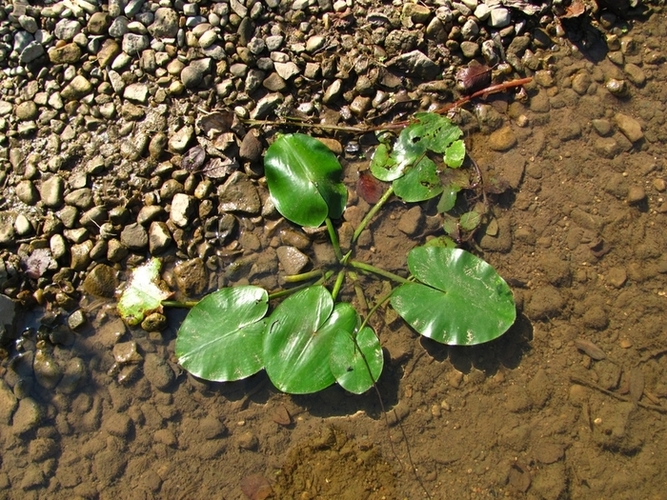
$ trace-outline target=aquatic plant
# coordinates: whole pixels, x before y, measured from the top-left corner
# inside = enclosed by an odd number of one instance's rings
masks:
[[[350,250],[343,254],[334,222],[344,213],[348,192],[342,181],[342,168],[335,155],[319,141],[307,135],[296,133],[279,136],[265,153],[265,175],[272,199],[279,213],[298,226],[317,227],[324,224],[337,259],[337,264],[286,278],[287,283],[298,283],[293,288],[271,293],[261,287],[250,285],[223,288],[210,294],[194,305],[178,330],[175,352],[180,365],[195,376],[212,381],[240,380],[264,369],[278,390],[295,394],[314,393],[336,383],[352,393],[362,394],[374,385],[383,370],[383,353],[377,334],[369,325],[369,318],[386,302],[419,334],[448,345],[474,345],[492,340],[505,333],[515,320],[516,308],[510,287],[486,261],[455,245],[478,227],[486,213],[486,203],[476,202],[472,208],[458,194],[473,187],[470,178],[480,172],[464,168],[466,152],[461,130],[443,115],[421,112],[393,139],[378,145],[369,168],[374,177],[390,184],[354,231]],[[407,278],[355,259],[355,245],[361,233],[393,195],[410,204],[441,196],[437,207],[444,215],[444,234],[410,250],[407,259],[410,274]],[[338,299],[346,280],[356,282],[360,273],[393,281],[397,285],[377,301],[364,318],[351,304]],[[118,305],[122,316],[136,323],[142,319],[136,303],[149,287],[133,279]],[[156,286],[144,312],[153,311],[164,297]],[[156,276],[140,269],[134,275]]]

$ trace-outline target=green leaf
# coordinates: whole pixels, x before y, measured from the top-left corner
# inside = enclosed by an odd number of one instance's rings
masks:
[[[373,155],[370,167],[371,173],[378,179],[387,182],[389,182],[403,175],[403,169],[389,156],[389,147],[385,144],[380,144]]]
[[[170,297],[172,293],[160,284],[159,273],[161,265],[160,259],[153,258],[145,264],[135,269],[132,273],[128,287],[123,291],[118,303],[117,308],[122,319],[132,326],[137,325],[142,322],[145,316],[155,311],[162,312],[162,301]]]
[[[268,294],[264,289],[254,286],[240,286],[232,288],[224,288],[205,297],[191,309],[178,331],[175,350],[178,361],[187,371],[198,377],[212,381],[232,381],[245,378],[261,370],[264,365],[262,357],[263,341],[266,328],[266,321],[264,317],[268,309]]]
[[[356,334],[356,340],[353,332],[349,332],[342,329],[338,331],[332,342],[331,353],[329,361],[331,370],[339,385],[346,390],[355,394],[362,394],[372,387],[382,372],[384,360],[382,349],[378,338],[370,327],[365,327]]]
[[[455,241],[451,238],[443,235],[438,237],[433,238],[427,241],[423,246],[427,247],[434,246],[448,248],[454,248],[457,246]]]
[[[268,319],[268,328],[263,348],[266,371],[273,384],[281,391],[294,394],[305,394],[319,391],[334,383],[335,379],[328,363],[332,339],[339,330],[351,331],[355,328],[357,320],[356,311],[348,304],[337,304],[335,308],[333,298],[327,289],[319,285],[306,288],[285,299],[275,310]]]
[[[466,231],[472,231],[476,229],[480,225],[481,221],[481,214],[476,211],[470,211],[462,214],[459,221],[460,227]]]
[[[264,160],[267,183],[273,200],[278,211],[289,220],[302,226],[317,227],[328,217],[337,218],[341,216],[347,201],[347,190],[341,181],[342,175],[342,168],[335,156],[326,146],[316,139],[303,134],[290,134],[279,137],[268,149]]]
[[[408,265],[411,272],[421,283],[408,283],[397,288],[391,299],[392,308],[420,334],[449,345],[474,345],[492,340],[503,334],[515,321],[516,309],[511,290],[507,284],[488,263],[464,250],[438,247],[422,247],[415,247],[408,255]]]
[[[393,185],[394,193],[400,198],[406,202],[417,202],[430,199],[441,193],[443,189],[437,172],[437,168],[434,162],[427,157],[423,157],[414,167],[410,168],[404,176],[394,180]]]
[[[448,167],[453,168],[459,168],[462,164],[465,158],[466,151],[465,144],[463,140],[456,140],[450,145],[446,148],[445,155],[445,163]]]

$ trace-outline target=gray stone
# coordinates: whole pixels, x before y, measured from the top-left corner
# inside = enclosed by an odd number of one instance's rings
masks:
[[[18,406],[12,420],[12,431],[16,434],[23,434],[36,428],[40,423],[43,417],[44,413],[42,408],[35,400],[30,397],[19,400]]]
[[[73,206],[81,209],[86,210],[93,206],[93,196],[92,189],[88,188],[75,189],[77,190],[72,191],[65,196],[64,200],[67,205]]]
[[[109,35],[114,38],[122,38],[128,32],[128,28],[129,20],[125,17],[120,16],[115,18],[111,24],[108,30]]]
[[[440,72],[440,68],[429,58],[419,50],[413,50],[413,51],[402,54],[394,58],[387,62],[388,67],[394,67],[411,75],[426,80],[431,80],[436,78]]]
[[[11,390],[4,381],[5,380],[0,379],[0,424],[7,425],[11,422],[12,417],[18,405],[18,400]]]
[[[140,250],[146,248],[148,244],[148,235],[144,227],[137,223],[133,223],[126,226],[122,231],[120,237],[120,242],[127,248],[135,250]]]
[[[147,353],[143,366],[144,374],[150,383],[157,389],[161,391],[166,391],[173,383],[175,379],[174,372],[164,358],[153,353]]]
[[[219,212],[237,212],[255,215],[259,214],[261,209],[261,202],[256,187],[245,174],[238,172],[234,172],[224,184],[218,188],[218,194],[220,202],[219,207]]]
[[[192,223],[193,218],[197,210],[197,202],[194,197],[183,193],[178,193],[173,196],[171,205],[170,220],[179,227],[184,228],[189,227]]]
[[[283,100],[284,99],[282,95],[278,93],[270,93],[263,97],[258,100],[255,109],[252,111],[251,116],[252,119],[261,119],[265,118],[273,111],[274,111]]]
[[[116,271],[106,264],[98,264],[87,275],[83,283],[83,287],[85,292],[94,296],[112,298],[117,288]]]
[[[70,267],[76,271],[83,271],[87,268],[91,261],[90,253],[94,245],[92,241],[88,240],[79,244],[74,244],[71,248],[71,260]]]
[[[154,20],[152,24],[148,28],[149,33],[156,38],[172,38],[176,36],[179,28],[179,17],[177,12],[170,8],[161,7],[156,10]]]
[[[46,206],[50,208],[57,208],[62,205],[64,201],[63,197],[64,189],[64,180],[59,175],[55,175],[42,182],[40,189],[40,194],[41,200],[44,204]]]
[[[623,134],[630,142],[634,143],[644,138],[641,126],[638,121],[631,117],[622,113],[617,113],[614,117],[614,122]]]
[[[79,22],[75,20],[65,19],[61,19],[56,25],[54,31],[55,36],[60,40],[71,41],[75,35],[81,32],[82,27]]]
[[[204,72],[200,66],[193,65],[189,65],[184,67],[180,75],[181,81],[186,88],[192,89],[198,87],[202,83],[204,76]]]
[[[125,88],[123,96],[127,99],[142,104],[146,104],[149,93],[148,85],[141,83],[135,83],[129,85]]]
[[[177,153],[183,153],[187,148],[194,136],[194,128],[190,125],[186,125],[174,133],[170,138],[168,142],[169,148],[173,151]]]
[[[291,61],[284,63],[275,62],[274,67],[279,76],[285,80],[288,80],[301,73],[299,68],[294,62]]]
[[[279,261],[286,275],[295,275],[301,273],[309,263],[308,257],[296,248],[289,246],[281,246],[276,249],[276,253]]]
[[[147,35],[143,35],[132,33],[128,33],[123,36],[122,45],[122,50],[127,54],[135,57],[139,56],[142,51],[150,47],[150,39]]]
[[[36,41],[32,41],[21,51],[19,59],[21,63],[29,63],[36,60],[40,57],[45,54],[45,50],[42,44]]]

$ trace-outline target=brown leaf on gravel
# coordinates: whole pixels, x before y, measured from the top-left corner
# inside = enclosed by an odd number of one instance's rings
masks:
[[[198,126],[209,139],[212,139],[220,134],[231,131],[234,119],[233,112],[225,110],[208,114],[202,117],[198,122]]]
[[[214,158],[203,168],[202,173],[207,177],[213,179],[224,178],[230,175],[231,173],[239,168],[239,164],[237,160],[225,156],[222,158]]]
[[[491,68],[486,65],[473,62],[469,66],[458,71],[456,75],[457,82],[465,94],[471,94],[477,91],[488,87],[491,82]]]

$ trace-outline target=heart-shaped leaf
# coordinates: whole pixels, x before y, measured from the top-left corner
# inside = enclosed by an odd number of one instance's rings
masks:
[[[276,208],[284,217],[297,224],[309,227],[318,227],[327,217],[336,218],[341,216],[347,201],[347,188],[341,183],[342,169],[334,154],[320,141],[304,134],[290,134],[279,137],[268,149],[264,160],[267,183]]]
[[[408,265],[412,275],[422,283],[407,283],[396,289],[391,299],[392,307],[420,334],[449,345],[474,345],[492,340],[503,334],[515,322],[516,310],[511,290],[507,284],[487,262],[464,250],[434,246],[426,247],[415,247],[408,255]]]
[[[329,361],[332,372],[338,384],[346,390],[355,394],[362,394],[372,387],[382,372],[384,360],[382,349],[379,341],[373,330],[369,327],[365,327],[356,334],[340,329],[332,340],[331,353]]]
[[[417,202],[430,199],[442,193],[443,189],[435,163],[430,159],[424,156],[416,165],[409,169],[405,175],[395,180],[393,184],[394,193],[405,202]]]
[[[264,289],[254,286],[240,286],[232,288],[224,288],[205,297],[192,308],[179,329],[175,349],[176,355],[181,366],[194,375],[210,381],[231,381],[243,379],[261,370],[264,365],[262,357],[263,341],[266,325],[265,315],[268,309],[268,294]]]
[[[332,338],[341,330],[352,332],[357,323],[357,312],[348,304],[339,303],[335,306],[330,292],[321,285],[306,288],[285,299],[275,310],[268,319],[268,327],[263,350],[267,374],[275,386],[281,391],[294,394],[305,394],[319,391],[334,383],[335,379],[329,366],[329,357]]]

